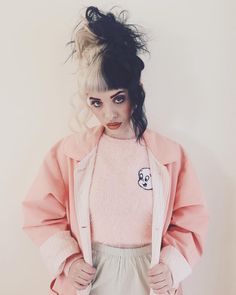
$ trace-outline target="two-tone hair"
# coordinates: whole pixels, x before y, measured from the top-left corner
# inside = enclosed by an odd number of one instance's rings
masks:
[[[73,31],[74,35],[73,39],[66,45],[72,45],[72,51],[70,57],[75,57],[78,67],[78,89],[79,99],[73,104],[75,108],[75,118],[81,129],[89,128],[87,124],[92,115],[86,103],[86,93],[92,91],[102,91],[113,90],[123,88],[127,89],[132,109],[131,117],[131,121],[137,140],[140,140],[148,124],[145,112],[145,104],[144,106],[145,93],[142,83],[140,82],[141,72],[144,68],[143,60],[137,55],[141,52],[149,52],[146,45],[145,34],[137,29],[137,25],[127,24],[126,10],[121,11],[119,15],[115,16],[112,12],[105,13],[92,5],[86,8],[85,17],[81,17],[80,21]]]

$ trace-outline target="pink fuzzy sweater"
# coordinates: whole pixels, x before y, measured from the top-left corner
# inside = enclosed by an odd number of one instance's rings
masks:
[[[137,143],[135,138],[129,139],[120,139],[109,136],[103,133],[100,139],[98,146],[91,188],[89,198],[90,204],[91,238],[92,242],[98,242],[121,248],[139,247],[148,244],[152,243],[152,209],[153,205],[152,192],[152,183],[146,147],[143,140],[141,144]],[[69,269],[73,262],[79,258],[83,257],[82,253],[73,255],[67,259],[64,270],[67,276]]]
[[[120,139],[109,136],[103,133],[99,142],[96,158],[92,184],[90,191],[90,214],[92,241],[103,243],[123,248],[136,247],[151,243],[152,201],[152,185],[149,165],[147,153],[145,145],[137,143],[135,138],[129,139]]]

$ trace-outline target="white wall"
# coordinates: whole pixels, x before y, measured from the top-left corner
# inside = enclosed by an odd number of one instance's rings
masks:
[[[236,224],[235,209],[236,178],[235,157],[236,112],[235,63],[236,42],[235,1],[226,0],[174,1],[71,1],[47,0],[35,1],[23,0],[6,2],[1,1],[0,20],[1,51],[0,60],[0,92],[1,106],[0,110],[1,154],[1,207],[0,216],[2,235],[0,246],[1,258],[1,276],[0,293],[5,295],[12,294],[48,294],[49,277],[37,249],[21,230],[22,220],[21,203],[37,171],[45,153],[56,140],[70,132],[68,125],[70,111],[69,100],[76,90],[76,85],[73,65],[69,62],[63,65],[70,52],[65,45],[77,20],[81,8],[85,5],[97,5],[101,8],[108,9],[115,4],[130,11],[130,21],[145,26],[152,40],[149,44],[151,57],[143,56],[146,65],[143,75],[143,81],[146,92],[146,106],[149,119],[149,126],[180,142],[189,152],[204,187],[211,216],[211,221],[204,255],[189,278],[184,281],[185,294],[198,295],[218,295],[223,294],[232,295],[236,293],[235,273],[236,261],[235,248],[236,244],[235,229]]]

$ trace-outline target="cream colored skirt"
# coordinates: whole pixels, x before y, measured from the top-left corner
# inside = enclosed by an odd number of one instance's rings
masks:
[[[93,265],[97,270],[96,274],[92,282],[92,287],[89,295],[127,295],[125,294],[134,295],[149,295],[150,290],[147,278],[147,272],[150,267],[151,257],[151,244],[137,248],[119,248],[107,245],[101,243],[93,242],[92,247]]]

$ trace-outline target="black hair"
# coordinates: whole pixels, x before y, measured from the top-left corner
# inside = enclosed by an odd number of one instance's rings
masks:
[[[105,13],[94,6],[89,6],[86,10],[85,15],[88,26],[91,32],[96,36],[98,45],[102,48],[94,58],[100,57],[101,61],[101,74],[107,86],[108,90],[123,88],[127,88],[132,108],[131,120],[137,140],[140,140],[148,124],[146,115],[144,102],[145,98],[145,92],[140,81],[141,72],[144,68],[144,63],[138,55],[141,52],[149,52],[146,43],[145,34],[138,30],[136,25],[126,23],[127,19],[124,14],[128,11],[123,9],[117,17],[111,12]]]

